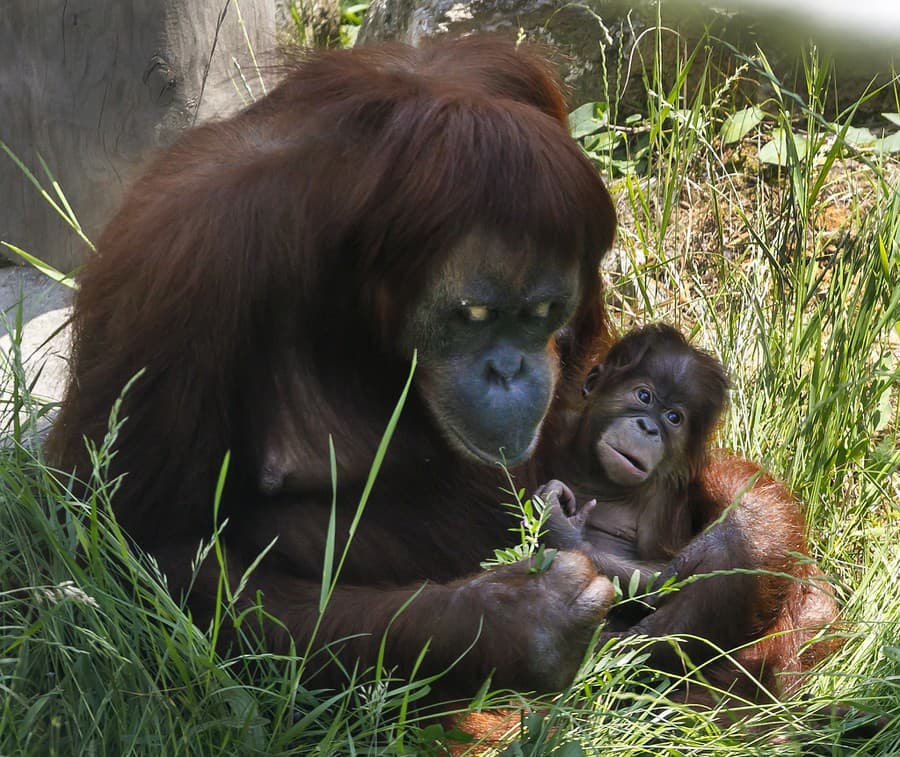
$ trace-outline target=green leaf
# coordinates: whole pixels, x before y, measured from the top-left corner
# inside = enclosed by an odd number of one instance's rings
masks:
[[[329,454],[332,490],[332,499],[325,545],[325,554],[323,560],[323,570],[320,585],[319,613],[324,613],[332,590],[332,579],[334,564],[334,552],[336,537],[336,522],[337,472],[336,455],[333,442],[333,437],[329,433]]]
[[[523,728],[527,734],[532,734],[540,730],[544,721],[544,716],[539,713],[533,712],[524,717],[522,722]]]
[[[485,706],[490,691],[492,680],[491,676],[488,676],[482,684],[475,696],[467,707],[470,709],[480,709]]]
[[[865,128],[847,127],[843,137],[845,142],[849,145],[856,147],[868,147],[873,145],[878,140],[870,130]]]
[[[739,141],[753,129],[760,124],[766,115],[759,106],[753,106],[738,111],[729,116],[722,125],[720,135],[723,145],[731,144]]]
[[[30,170],[4,142],[0,139],[0,151],[4,152],[17,166],[48,203],[94,252],[96,247],[85,235],[72,209],[55,178],[43,158],[38,153],[38,158],[54,189],[62,205],[55,201],[43,187],[38,179]]]
[[[882,113],[881,115],[886,119],[895,125],[900,126],[900,113]]]
[[[552,753],[557,757],[584,757],[585,753],[583,748],[577,741],[570,741],[565,743]]]
[[[691,123],[694,112],[692,109],[673,109],[666,114],[666,118],[675,122],[685,124]]]
[[[900,132],[898,132],[883,138],[877,139],[874,145],[874,152],[877,154],[890,154],[900,152]]]
[[[596,132],[609,124],[606,103],[591,102],[581,106],[571,113],[568,118],[569,129],[572,137],[578,139]]]
[[[641,575],[639,570],[635,569],[631,576],[629,583],[627,597],[634,597],[638,594]]]
[[[420,736],[424,742],[436,741],[446,736],[446,732],[443,726],[438,723],[433,723],[421,729]],[[469,741],[474,741],[474,737],[468,734],[464,734],[468,737]],[[460,731],[458,733],[462,734],[464,732]]]
[[[783,166],[787,165],[791,155],[791,151],[785,130],[780,127],[772,130],[772,139],[759,150],[758,160],[763,163]],[[805,160],[807,140],[804,136],[797,134],[791,134],[793,149],[800,161]]]
[[[878,243],[879,251],[879,259],[881,263],[882,272],[886,278],[890,279],[893,266],[889,257],[886,244],[883,237],[879,235]]]
[[[600,153],[588,152],[587,155],[601,171],[608,173],[614,176],[622,176],[638,174],[646,169],[646,163],[640,160],[610,159],[608,154]]]
[[[585,140],[585,149],[592,152],[607,152],[615,148],[617,144],[624,138],[620,133],[613,130],[607,130],[594,135]]]
[[[892,398],[892,387],[888,387],[880,396],[872,421],[872,430],[877,433],[887,429],[894,416],[893,408],[891,400]]]
[[[623,597],[623,593],[621,588],[620,581],[618,576],[612,576],[611,582],[614,592],[615,602],[621,601]]]
[[[555,549],[546,549],[542,544],[538,549],[534,556],[532,564],[528,572],[531,574],[540,574],[546,572],[550,567],[558,551]]]

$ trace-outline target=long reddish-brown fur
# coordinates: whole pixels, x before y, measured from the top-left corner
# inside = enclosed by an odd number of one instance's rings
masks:
[[[270,629],[271,643],[286,649],[290,635],[303,646],[315,624],[331,500],[330,435],[337,458],[339,551],[383,432],[409,372],[409,358],[394,347],[411,303],[462,238],[475,230],[499,237],[512,251],[527,244],[553,260],[574,262],[582,282],[557,388],[577,385],[606,336],[597,267],[613,238],[616,214],[601,180],[566,131],[566,108],[555,77],[541,57],[497,40],[472,38],[418,50],[403,46],[310,54],[272,93],[230,120],[197,127],[160,155],[132,187],[81,273],[75,304],[72,378],[47,449],[54,463],[85,478],[91,470],[83,439],[101,441],[111,408],[128,380],[144,370],[127,395],[110,476],[125,474],[113,504],[121,525],[159,560],[175,593],[185,590],[198,540],[212,534],[213,496],[224,454],[232,453],[220,518],[230,520],[224,538],[234,579],[276,535],[279,543],[251,580],[289,631]],[[451,590],[440,585],[476,572],[495,547],[511,542],[509,515],[498,505],[506,479],[498,467],[470,461],[451,448],[416,394],[410,396],[320,632],[322,643],[361,633],[345,645],[345,659],[374,663],[384,630],[392,625],[388,662],[410,670]],[[497,665],[510,670],[508,685],[532,686],[516,657],[524,652],[497,637],[459,663],[454,673],[465,693]],[[432,669],[442,670],[474,642],[480,621],[476,607],[431,642]],[[197,575],[190,601],[196,618],[204,618],[216,593],[213,567]],[[401,618],[390,619],[426,580],[429,586]],[[341,682],[334,669],[323,680]]]
[[[740,532],[747,553],[733,557],[736,567],[748,567],[771,573],[755,575],[749,584],[750,598],[746,605],[754,611],[741,619],[746,623],[744,646],[734,655],[739,665],[758,676],[766,691],[742,686],[743,695],[752,699],[763,699],[770,694],[780,696],[794,691],[803,680],[803,674],[836,649],[837,640],[826,631],[839,615],[833,586],[809,557],[805,519],[796,500],[786,486],[752,463],[720,452],[704,472],[701,483],[707,508],[700,521],[704,527],[722,516],[724,508],[731,508],[725,520],[732,519],[730,527]],[[731,683],[720,674],[716,682],[727,688]],[[746,491],[736,507],[731,507],[737,493]]]
[[[112,470],[129,473],[118,496],[120,522],[149,547],[208,529],[210,493],[226,449],[242,496],[253,496],[264,447],[289,447],[291,469],[301,471],[304,485],[329,485],[328,434],[333,435],[341,474],[352,481],[365,472],[408,368],[389,351],[411,299],[465,231],[481,227],[500,231],[511,244],[530,237],[556,256],[580,256],[586,284],[573,325],[577,346],[563,376],[579,373],[605,336],[596,267],[614,232],[614,213],[602,184],[562,129],[567,110],[545,62],[498,42],[473,39],[419,51],[401,46],[317,54],[302,64],[271,94],[231,120],[195,128],[159,156],[129,192],[81,274],[75,303],[72,381],[50,441],[51,456],[65,467],[87,468],[83,437],[102,439],[112,404],[132,375],[146,370],[124,402],[127,417]],[[524,163],[521,155],[540,156],[540,162]],[[414,435],[425,421],[407,423]]]

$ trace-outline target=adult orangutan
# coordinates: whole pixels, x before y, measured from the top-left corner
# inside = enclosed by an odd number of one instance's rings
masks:
[[[480,573],[479,562],[510,539],[508,515],[497,504],[504,481],[497,459],[526,470],[543,427],[556,428],[566,406],[576,400],[588,369],[608,343],[596,268],[613,239],[616,215],[603,183],[566,131],[566,108],[554,75],[539,56],[494,39],[470,38],[416,49],[401,46],[312,53],[270,94],[230,120],[196,127],[158,157],[131,189],[82,272],[76,301],[72,379],[48,447],[55,464],[86,477],[90,466],[83,439],[101,440],[110,410],[126,382],[143,370],[125,398],[112,475],[125,474],[113,504],[120,523],[162,566],[175,593],[187,587],[198,541],[211,534],[214,489],[226,450],[232,454],[220,514],[232,583],[277,535],[276,543],[251,577],[245,596],[261,593],[266,609],[284,624],[266,629],[272,645],[285,650],[291,637],[304,649],[316,622],[332,495],[328,436],[333,438],[337,464],[337,549],[341,551],[378,444],[417,352],[418,366],[410,394],[316,639],[348,667],[373,665],[387,633],[385,664],[407,674],[427,643],[420,675],[452,668],[442,681],[444,695],[470,696],[493,671],[495,686],[548,691],[568,684],[612,598],[611,585],[578,550],[560,554],[546,573],[530,574],[527,563]],[[211,611],[217,566],[204,565],[188,599],[196,618]],[[786,546],[771,539],[759,545],[761,565]],[[338,687],[343,679],[338,665],[324,666],[320,681]],[[717,549],[743,536],[723,531]],[[565,351],[558,351],[557,336],[565,326]],[[794,505],[775,499],[771,510]],[[734,488],[716,494],[730,502]]]

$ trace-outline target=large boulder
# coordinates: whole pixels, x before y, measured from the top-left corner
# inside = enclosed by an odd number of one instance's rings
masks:
[[[560,0],[373,0],[356,44],[393,40],[416,44],[427,38],[491,32],[542,43],[556,51],[556,59],[569,90],[572,108],[589,101],[617,102],[620,114],[646,111],[646,80],[657,48],[664,87],[672,87],[686,57],[699,45],[711,40],[723,50],[718,59],[724,77],[734,72],[741,63],[728,49],[729,45],[751,54],[759,43],[777,78],[798,93],[804,93],[801,53],[809,34],[818,32],[824,45],[837,40],[847,44],[832,45],[844,98],[829,105],[843,107],[854,103],[874,78],[882,84],[890,79],[890,57],[900,38],[900,21],[861,47],[857,40],[866,30],[858,30],[852,40],[845,24],[837,33],[817,24],[822,16],[786,16],[790,8],[786,3],[780,15],[756,15],[736,11],[737,0],[725,1],[712,7],[701,3],[605,0],[586,0],[574,4]],[[739,85],[752,100],[762,100],[772,92],[767,78],[751,68],[740,73]],[[888,89],[865,104],[867,111],[897,110]],[[702,74],[698,65],[686,83],[689,92]]]
[[[560,0],[373,0],[359,33],[357,44],[394,40],[416,45],[428,38],[446,35],[456,37],[474,33],[493,33],[545,43],[559,65],[564,79],[571,91],[573,105],[593,100],[606,99],[602,88],[605,81],[614,82],[616,62],[623,50],[630,49],[650,18],[656,19],[650,3],[639,0],[634,3],[610,2],[567,3]]]

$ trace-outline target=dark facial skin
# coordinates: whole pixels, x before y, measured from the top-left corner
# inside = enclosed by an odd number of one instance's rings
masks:
[[[552,399],[559,366],[550,340],[571,316],[578,297],[577,270],[562,268],[556,260],[540,261],[532,250],[511,251],[499,242],[474,234],[468,237],[432,279],[433,285],[416,304],[399,343],[407,353],[417,348],[419,365],[415,386],[450,444],[463,454],[487,462],[504,460],[511,466],[527,458],[534,449],[542,421]]]
[[[627,586],[634,572],[639,571],[641,591],[645,591],[667,562],[690,538],[692,524],[687,499],[687,484],[706,459],[706,441],[724,406],[726,381],[723,367],[709,356],[690,347],[675,330],[660,326],[632,333],[611,350],[609,363],[594,368],[586,379],[584,393],[587,401],[561,470],[573,488],[553,480],[537,492],[552,507],[547,541],[558,547],[585,549],[603,574],[618,577],[622,586]]]
[[[608,397],[595,398],[588,411],[587,436],[595,441],[589,447],[609,484],[627,489],[641,487],[658,477],[667,475],[665,469],[676,465],[686,453],[687,421],[686,409],[677,397],[661,395],[652,377],[635,376]]]

